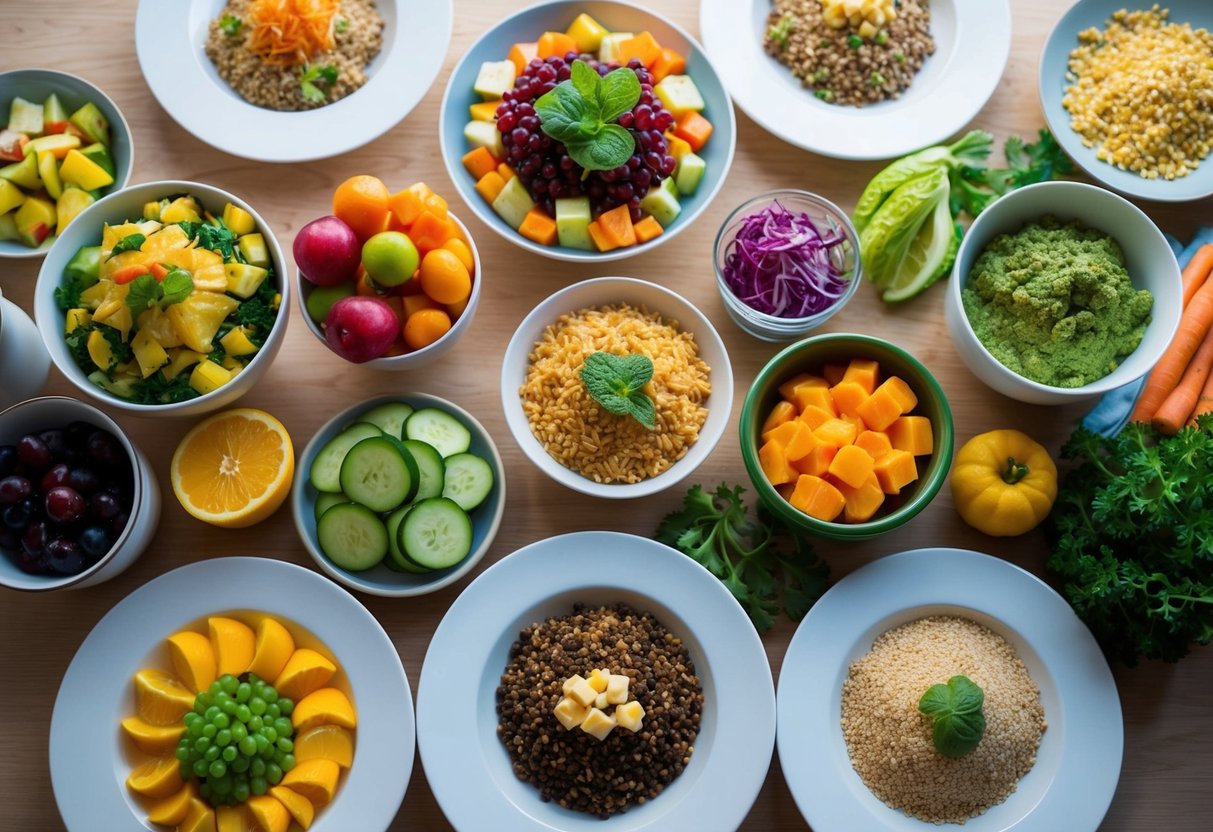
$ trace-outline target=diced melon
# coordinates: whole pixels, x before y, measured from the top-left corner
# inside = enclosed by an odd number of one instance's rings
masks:
[[[674,221],[680,213],[682,209],[679,199],[679,192],[673,177],[668,177],[663,180],[658,188],[650,189],[642,200],[640,205],[642,212],[652,216],[667,229]]]
[[[589,234],[588,227],[592,219],[589,197],[562,198],[555,200],[556,226],[560,246],[592,251],[595,247]]]
[[[28,154],[19,162],[15,162],[0,168],[0,179],[4,179],[31,191],[40,189],[41,181],[38,170],[36,154]]]
[[[0,214],[0,240],[18,240],[19,236],[16,226],[14,213]]]
[[[36,247],[55,231],[57,218],[55,205],[46,199],[36,196],[30,196],[15,210],[14,217],[19,237],[29,246]]]
[[[115,181],[113,176],[109,172],[77,150],[69,150],[58,172],[63,181],[73,183],[85,190],[94,190],[112,185]]]
[[[688,112],[701,112],[706,106],[704,99],[691,77],[687,75],[669,75],[654,86],[653,93],[659,98],[663,105],[676,119]]]
[[[11,101],[9,116],[7,125],[8,129],[30,135],[36,135],[42,133],[44,129],[44,113],[42,105],[17,96]]]
[[[495,122],[477,121],[471,121],[464,127],[464,138],[472,148],[483,147],[498,160],[505,157],[506,153],[500,132],[497,127]]]
[[[504,93],[513,87],[516,75],[516,68],[513,61],[507,60],[494,62],[490,61],[482,63],[473,86],[474,91],[484,99],[500,99]]]
[[[706,171],[706,161],[694,152],[686,152],[677,158],[677,163],[674,175],[675,183],[680,194],[691,195],[696,191]]]
[[[598,52],[598,60],[603,63],[614,62],[618,62],[619,56],[619,48],[622,43],[634,37],[634,32],[611,32],[603,36],[599,45]]]
[[[196,365],[190,375],[189,384],[195,391],[202,395],[215,391],[231,380],[233,375],[230,371],[209,360],[203,360]]]
[[[267,269],[257,266],[239,263],[228,263],[223,266],[226,280],[226,291],[242,298],[251,298],[257,291],[269,273]]]
[[[57,223],[57,233],[62,234],[67,225],[81,212],[96,200],[91,193],[75,187],[65,187],[56,203]]]
[[[525,220],[528,213],[535,207],[535,203],[518,177],[513,177],[507,182],[492,203],[493,210],[508,224],[516,230],[520,227]]]
[[[70,122],[74,125],[92,142],[98,142],[108,147],[110,143],[110,126],[108,120],[94,102],[87,102],[70,116]]]
[[[0,179],[0,214],[4,214],[20,206],[22,202],[26,199],[24,192],[14,183],[6,179]]]
[[[33,153],[50,152],[57,160],[65,157],[69,150],[82,147],[82,143],[78,136],[71,134],[65,133],[61,134],[51,134],[33,139],[26,144],[23,151],[26,155]]]
[[[263,267],[267,267],[270,262],[269,254],[263,235],[259,233],[251,233],[240,236],[238,240],[238,246],[245,260],[251,265]]]

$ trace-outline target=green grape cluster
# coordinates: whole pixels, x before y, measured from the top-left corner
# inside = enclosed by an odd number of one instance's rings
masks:
[[[251,672],[244,681],[230,674],[225,674],[196,696],[193,710],[184,715],[185,732],[176,749],[182,780],[198,777],[200,795],[214,806],[240,804],[253,795],[263,795],[295,766],[293,739],[294,730],[290,717],[295,705],[291,699],[279,696],[273,687]]]

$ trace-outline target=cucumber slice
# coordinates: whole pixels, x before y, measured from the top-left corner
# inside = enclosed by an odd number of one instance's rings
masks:
[[[314,516],[317,521],[327,510],[335,505],[351,502],[347,496],[341,493],[321,492],[316,499],[314,507]]]
[[[424,441],[432,446],[445,458],[468,450],[471,442],[471,432],[452,415],[436,408],[423,408],[415,412],[405,424],[405,439]]]
[[[361,571],[369,569],[382,562],[388,551],[389,541],[386,527],[376,514],[364,506],[354,503],[344,503],[330,507],[317,521],[317,536],[321,550],[336,565],[349,571]]]
[[[389,537],[389,547],[387,556],[384,561],[387,566],[397,571],[415,574],[425,574],[433,571],[408,559],[400,549],[398,535],[400,524],[412,506],[403,506],[391,514],[385,522]]]
[[[416,461],[420,474],[420,483],[414,499],[420,500],[444,495],[445,467],[441,454],[430,444],[417,440],[409,439],[402,443]]]
[[[356,444],[365,439],[382,435],[381,429],[370,423],[357,422],[351,425],[323,446],[314,459],[309,471],[309,481],[316,491],[338,493],[342,491],[339,478],[341,465],[348,451]]]
[[[490,465],[482,458],[469,453],[459,453],[451,456],[445,460],[445,481],[441,495],[452,500],[469,513],[486,499],[494,483],[494,476]]]
[[[404,439],[403,428],[405,423],[414,411],[413,407],[403,402],[390,402],[375,407],[361,415],[360,420],[375,424],[385,433],[398,439]]]
[[[421,566],[432,569],[444,569],[455,565],[467,557],[472,548],[473,536],[472,523],[466,512],[453,501],[443,496],[420,501],[413,506],[405,516],[398,530],[398,546],[407,559]]]
[[[360,441],[347,452],[341,464],[339,475],[341,490],[352,500],[376,512],[387,512],[411,500],[416,493],[420,478],[417,464],[399,440],[380,434]]]

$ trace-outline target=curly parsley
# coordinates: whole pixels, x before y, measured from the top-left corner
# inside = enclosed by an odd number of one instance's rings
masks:
[[[315,103],[323,103],[326,99],[326,92],[320,89],[320,85],[329,88],[337,82],[339,71],[337,65],[307,65],[300,74],[300,88],[303,99]]]

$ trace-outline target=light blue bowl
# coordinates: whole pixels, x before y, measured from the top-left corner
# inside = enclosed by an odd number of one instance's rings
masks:
[[[6,120],[12,99],[18,96],[34,102],[44,101],[51,93],[57,93],[69,115],[87,102],[93,102],[110,123],[111,131],[110,153],[115,166],[115,182],[104,191],[108,194],[123,189],[129,181],[133,163],[133,148],[129,125],[113,101],[98,88],[84,79],[65,72],[36,68],[14,70],[0,74],[0,119]],[[0,240],[0,258],[38,257],[45,254],[58,237],[51,235],[38,248],[30,248],[20,241]]]
[[[370,594],[389,597],[405,597],[435,592],[467,575],[484,556],[495,538],[503,516],[505,503],[505,475],[502,460],[489,433],[473,416],[453,403],[432,395],[417,393],[401,393],[378,397],[361,402],[340,413],[320,428],[307,445],[297,461],[291,495],[291,507],[296,529],[305,547],[322,572],[351,589]],[[472,550],[466,558],[454,566],[424,574],[398,572],[380,564],[368,570],[355,572],[338,567],[321,550],[317,536],[314,507],[318,492],[309,482],[310,468],[320,449],[345,428],[372,408],[390,402],[404,402],[417,409],[432,407],[445,411],[462,423],[471,433],[470,452],[485,459],[493,471],[494,483],[484,502],[469,513],[473,526]]]
[[[535,5],[508,17],[485,33],[467,52],[451,74],[440,111],[440,144],[447,171],[463,199],[477,216],[494,231],[517,246],[546,257],[573,262],[603,262],[626,258],[652,249],[669,240],[691,224],[713,200],[723,184],[735,152],[736,128],[731,99],[702,47],[681,28],[662,17],[637,6],[611,0],[587,2],[556,0]],[[581,12],[589,14],[610,31],[651,32],[658,42],[685,55],[688,72],[707,103],[703,114],[714,125],[712,136],[699,155],[705,159],[708,168],[695,194],[682,199],[682,212],[665,232],[647,243],[601,253],[556,246],[544,246],[525,238],[500,218],[475,190],[475,181],[460,161],[469,148],[462,133],[470,118],[468,107],[481,100],[472,89],[482,62],[505,60],[513,43],[535,41],[544,31],[564,31]]]
[[[1080,135],[1070,128],[1070,115],[1061,103],[1068,83],[1066,77],[1069,53],[1079,45],[1078,34],[1092,26],[1103,31],[1108,17],[1125,7],[1130,11],[1149,9],[1153,4],[1144,0],[1127,3],[1123,0],[1079,0],[1053,28],[1042,54],[1039,71],[1039,84],[1042,107],[1049,127],[1066,153],[1087,173],[1110,188],[1130,197],[1167,202],[1195,201],[1213,194],[1213,155],[1207,157],[1196,170],[1181,178],[1170,181],[1162,179],[1149,180],[1132,171],[1124,171],[1096,158],[1096,149],[1084,147]],[[1169,20],[1176,23],[1188,23],[1194,28],[1213,29],[1213,4],[1206,0],[1171,0],[1160,5],[1170,10]]]

